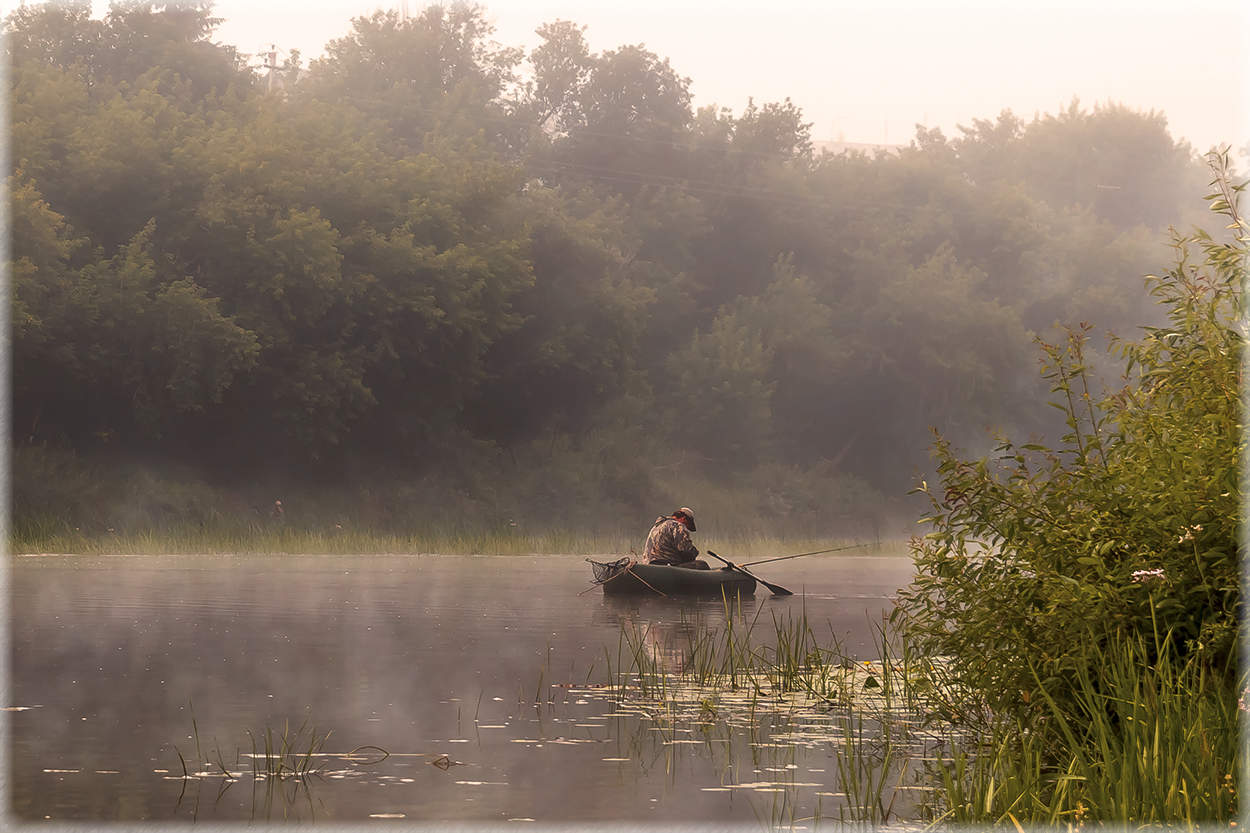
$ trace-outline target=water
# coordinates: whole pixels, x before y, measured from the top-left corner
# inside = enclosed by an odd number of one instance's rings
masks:
[[[589,588],[590,566],[575,556],[160,557],[17,557],[10,572],[12,656],[9,713],[12,810],[19,818],[73,820],[193,819],[202,821],[280,819],[354,822],[372,817],[495,823],[590,821],[758,822],[835,801],[836,743],[771,743],[766,729],[662,730],[641,709],[615,704],[602,685],[618,661],[622,622],[642,625],[662,643],[679,639],[693,617],[724,621],[720,603],[609,599]],[[890,606],[890,596],[911,578],[908,558],[859,556],[801,559],[758,567],[767,580],[795,591],[794,597],[773,597],[761,586],[744,615],[805,614],[818,636],[836,634],[848,648],[872,655],[872,626]],[[246,775],[253,737],[306,723],[302,738],[328,731],[321,775],[301,781],[254,780]],[[391,756],[379,762],[341,756],[365,744],[383,747]],[[180,752],[190,771],[206,775],[184,780]]]

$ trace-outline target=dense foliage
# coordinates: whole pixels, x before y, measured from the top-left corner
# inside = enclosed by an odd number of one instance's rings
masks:
[[[962,460],[944,439],[936,447],[940,483],[921,486],[933,503],[932,532],[915,542],[918,579],[902,596],[901,618],[920,652],[952,656],[963,689],[996,714],[1051,713],[1056,707],[1072,721],[1082,687],[1090,689],[1113,645],[1142,645],[1140,662],[1151,664],[1164,644],[1173,644],[1173,659],[1191,662],[1227,681],[1235,677],[1240,606],[1239,523],[1241,506],[1240,465],[1246,450],[1240,395],[1245,330],[1243,301],[1250,230],[1236,203],[1244,184],[1231,184],[1226,158],[1217,157],[1212,207],[1228,219],[1232,237],[1227,243],[1202,232],[1175,237],[1176,264],[1151,280],[1151,293],[1166,312],[1166,322],[1119,346],[1126,362],[1123,386],[1102,397],[1093,392],[1085,362],[1083,330],[1071,332],[1066,344],[1043,345],[1055,404],[1064,414],[1068,430],[1058,447],[1002,441],[990,458]]]
[[[13,427],[17,513],[38,502],[22,469],[39,448],[180,466],[220,482],[248,482],[279,471],[327,483],[438,475],[476,506],[507,515],[513,505],[599,505],[648,516],[681,477],[750,482],[778,524],[814,518],[836,527],[832,506],[854,493],[899,492],[924,465],[928,426],[976,444],[987,426],[1036,433],[1050,427],[1035,407],[1030,341],[1059,321],[1089,320],[1124,333],[1153,315],[1139,285],[1162,225],[1186,223],[1202,172],[1188,146],[1169,137],[1164,117],[1110,105],[1021,120],[1008,112],[963,129],[956,139],[922,127],[909,145],[891,152],[818,154],[796,103],[753,103],[741,113],[691,106],[690,80],[641,44],[592,53],[580,26],[563,20],[542,25],[532,53],[497,44],[479,7],[430,7],[408,20],[384,11],[360,18],[308,68],[296,57],[260,76],[214,34],[210,5],[119,2],[100,20],[80,1],[18,8],[8,20],[13,301]],[[810,479],[839,487],[812,507],[780,485]]]

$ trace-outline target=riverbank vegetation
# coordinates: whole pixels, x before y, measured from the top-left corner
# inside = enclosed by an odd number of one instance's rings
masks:
[[[931,501],[930,532],[912,542],[918,576],[902,592],[880,644],[872,697],[849,701],[878,727],[874,733],[842,731],[852,760],[877,755],[864,764],[871,795],[849,802],[857,820],[876,821],[902,771],[907,727],[891,710],[905,705],[909,717],[950,730],[940,754],[921,769],[933,799],[918,810],[925,819],[964,824],[1237,824],[1248,751],[1239,732],[1250,695],[1250,673],[1240,667],[1242,465],[1246,451],[1240,384],[1245,341],[1244,306],[1250,227],[1239,211],[1242,184],[1231,179],[1226,156],[1213,155],[1211,206],[1232,234],[1219,241],[1203,231],[1174,238],[1175,264],[1149,281],[1167,322],[1115,347],[1125,364],[1121,386],[1099,396],[1089,376],[1083,328],[1059,345],[1043,344],[1046,378],[1068,430],[1057,447],[1001,440],[990,457],[966,461],[940,436],[936,446],[938,479],[919,488]],[[773,649],[750,646],[728,625],[716,639],[696,635],[676,665],[685,681],[706,688],[799,689],[810,697],[842,703],[855,688],[844,669],[859,667],[836,648],[821,648],[805,622],[776,623]],[[641,639],[631,638],[635,665],[645,694],[667,676]],[[848,794],[860,783],[842,776]]]
[[[133,554],[237,552],[304,553],[627,553],[640,550],[654,515],[638,520],[636,507],[596,496],[597,484],[577,481],[572,471],[564,470],[569,489],[548,503],[534,503],[532,490],[553,489],[533,472],[505,480],[481,479],[479,491],[470,491],[444,477],[374,479],[347,495],[339,485],[252,483],[229,488],[207,482],[188,468],[157,474],[150,465],[123,460],[89,462],[67,452],[43,448],[18,448],[16,469],[24,479],[13,483],[10,547],[17,553],[110,553]],[[864,543],[898,553],[906,550],[906,535],[883,521],[881,507],[891,505],[860,481],[792,467],[761,465],[746,481],[710,482],[684,475],[656,487],[664,513],[679,505],[682,494],[701,494],[699,548],[716,548],[740,556],[765,556],[821,549],[844,542]],[[837,518],[838,535],[831,535],[828,520],[815,510],[823,505]]]
[[[12,525],[17,549],[47,550],[74,531],[95,547],[111,533],[237,536],[283,501],[287,524],[321,535],[332,523],[418,537],[430,525],[490,536],[511,523],[593,535],[640,527],[683,503],[769,535],[861,539],[873,528],[896,530],[918,514],[901,496],[927,464],[927,427],[939,425],[948,439],[982,450],[986,427],[1045,437],[1056,427],[1038,401],[1030,342],[1058,321],[1089,320],[1127,335],[1156,316],[1137,278],[1155,262],[1162,228],[1191,222],[1204,173],[1193,149],[1169,136],[1165,117],[1108,104],[1022,119],[1009,112],[975,120],[952,137],[922,126],[907,146],[823,153],[796,102],[753,102],[741,111],[691,105],[690,78],[641,44],[596,50],[575,21],[545,23],[531,51],[494,43],[484,9],[461,6],[357,17],[319,59],[255,71],[233,47],[216,43],[208,4],[118,3],[100,20],[83,1],[20,7],[7,18],[12,304]]]
[[[1174,236],[1175,261],[1168,270],[1150,278],[1150,291],[1167,317],[1139,339],[1115,345],[1125,364],[1121,385],[1100,396],[1089,379],[1083,331],[1073,331],[1063,345],[1043,345],[1054,404],[1063,414],[1068,431],[1056,447],[1002,440],[990,457],[962,460],[944,439],[937,442],[938,482],[920,488],[932,500],[931,531],[914,545],[918,577],[902,592],[895,616],[904,637],[920,654],[951,657],[952,682],[968,699],[954,708],[968,719],[980,714],[1001,747],[955,781],[973,791],[950,812],[1001,821],[1010,810],[1015,818],[1051,822],[1064,818],[1125,822],[1233,819],[1246,756],[1238,730],[1248,680],[1240,668],[1242,467],[1247,453],[1241,387],[1246,335],[1244,302],[1250,229],[1238,205],[1245,183],[1232,179],[1226,156],[1213,154],[1211,207],[1231,234],[1218,239],[1203,231]]]
[[[830,754],[838,764],[808,786],[827,798],[813,809],[784,778],[773,786],[792,791],[773,825],[781,827],[819,820],[873,824],[928,823],[986,826],[1059,826],[1075,829],[1100,824],[1224,826],[1239,819],[1240,778],[1248,755],[1240,739],[1238,691],[1247,679],[1224,669],[1214,671],[1179,649],[1173,634],[1158,634],[1152,642],[1124,641],[1086,649],[1099,663],[1073,677],[1069,699],[1062,705],[1043,692],[1032,715],[985,710],[982,693],[965,688],[958,658],[923,656],[897,631],[883,627],[871,660],[852,655],[831,635],[819,635],[804,615],[781,614],[761,623],[759,608],[753,618],[729,608],[721,625],[695,619],[656,634],[649,625],[625,624],[617,652],[606,661],[612,694],[631,708],[642,708],[661,732],[718,736],[735,729],[749,733],[760,749],[808,749],[822,765]],[[802,759],[789,767],[811,778]],[[982,710],[968,711],[975,699]]]

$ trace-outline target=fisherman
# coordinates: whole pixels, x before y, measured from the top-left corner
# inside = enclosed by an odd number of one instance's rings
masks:
[[[646,562],[652,564],[677,566],[694,569],[711,569],[707,563],[698,559],[699,551],[692,542],[690,533],[696,531],[693,511],[687,507],[682,507],[670,515],[658,517],[648,535],[644,550],[644,558]]]

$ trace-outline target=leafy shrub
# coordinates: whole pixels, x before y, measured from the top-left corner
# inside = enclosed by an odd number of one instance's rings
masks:
[[[1071,331],[1066,344],[1043,344],[1045,371],[1068,429],[1058,448],[1001,441],[992,457],[964,462],[941,436],[935,446],[940,489],[923,482],[918,489],[932,500],[931,533],[912,542],[918,578],[902,596],[899,617],[921,651],[953,657],[965,690],[993,712],[1025,714],[1040,709],[1042,689],[1062,710],[1074,702],[1077,679],[1094,676],[1106,646],[1129,639],[1153,646],[1164,632],[1178,640],[1180,656],[1227,675],[1235,673],[1237,620],[1240,606],[1237,535],[1240,505],[1239,464],[1244,448],[1238,386],[1243,342],[1241,290],[1246,276],[1247,228],[1236,203],[1245,183],[1232,184],[1226,155],[1211,157],[1215,190],[1208,198],[1212,209],[1231,220],[1232,240],[1220,242],[1204,231],[1174,238],[1176,264],[1164,274],[1147,278],[1150,290],[1167,315],[1167,325],[1147,329],[1141,340],[1116,344],[1126,364],[1123,388],[1095,398],[1091,393],[1084,350],[1088,324]]]

